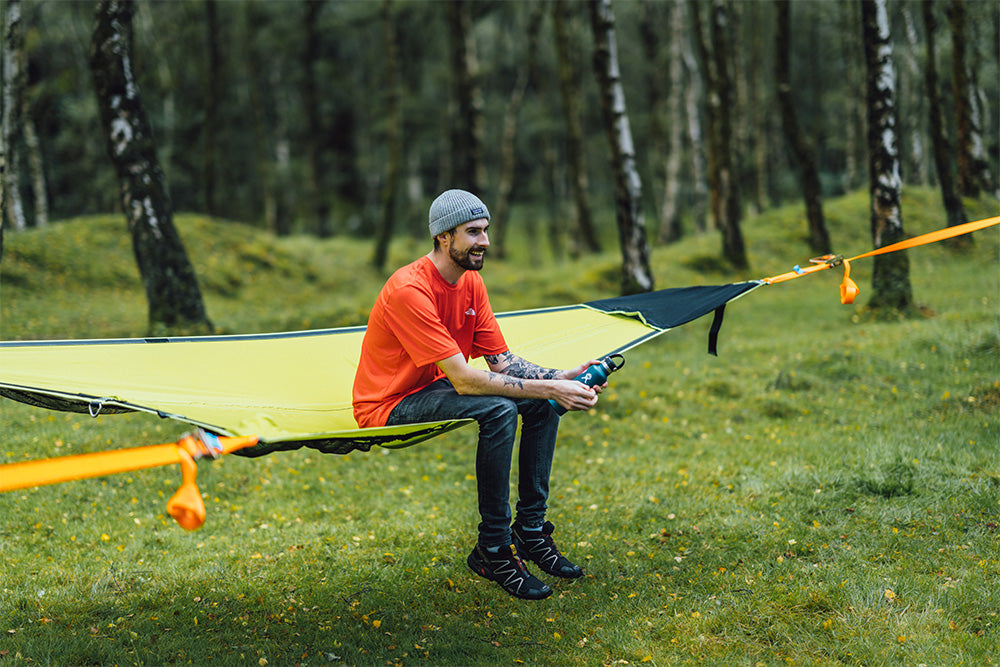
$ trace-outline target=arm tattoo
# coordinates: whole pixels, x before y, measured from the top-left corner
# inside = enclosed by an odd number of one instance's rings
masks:
[[[490,371],[489,374],[491,380],[495,379],[507,386],[511,386],[519,388],[523,388],[524,384],[520,378],[513,377],[502,373],[497,373]]]
[[[557,370],[544,368],[523,359],[508,351],[498,355],[487,355],[485,358],[489,365],[501,374],[522,379],[554,379],[559,374]]]

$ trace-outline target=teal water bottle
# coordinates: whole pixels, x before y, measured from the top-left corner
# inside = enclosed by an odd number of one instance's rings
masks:
[[[599,362],[588,367],[585,371],[574,378],[574,379],[592,387],[603,384],[611,373],[621,368],[624,364],[624,357],[620,354],[613,354],[606,357]],[[567,410],[554,400],[549,398],[549,402],[555,411],[560,415],[564,414]]]

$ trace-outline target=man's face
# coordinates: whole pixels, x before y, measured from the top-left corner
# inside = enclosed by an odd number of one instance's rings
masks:
[[[456,264],[464,269],[477,271],[482,269],[485,251],[490,245],[487,232],[490,223],[485,219],[479,219],[464,224],[456,228],[451,237],[451,243],[449,247],[449,255]]]

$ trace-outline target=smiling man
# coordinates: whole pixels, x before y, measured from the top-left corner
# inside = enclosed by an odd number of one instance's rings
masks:
[[[480,521],[478,541],[466,562],[476,574],[497,582],[509,594],[529,600],[549,597],[553,589],[529,572],[521,558],[531,560],[549,575],[566,578],[582,577],[582,570],[559,553],[551,535],[554,528],[545,518],[559,417],[546,399],[552,399],[569,410],[586,410],[594,406],[603,387],[592,388],[573,379],[594,361],[569,370],[544,369],[510,352],[492,311],[480,272],[488,246],[489,210],[477,196],[462,190],[447,190],[434,200],[429,210],[429,231],[435,246],[430,253],[396,271],[383,286],[370,314],[353,389],[354,413],[359,426],[366,427],[473,418],[479,425],[476,468]],[[511,524],[510,489],[511,464],[519,414],[522,422],[519,452],[517,515]],[[489,370],[471,367],[468,359],[483,356]]]

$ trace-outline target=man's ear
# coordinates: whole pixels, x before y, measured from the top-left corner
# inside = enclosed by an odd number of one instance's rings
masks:
[[[454,234],[453,230],[449,230],[438,234],[435,238],[440,246],[445,247],[450,247],[450,244],[453,239]]]

